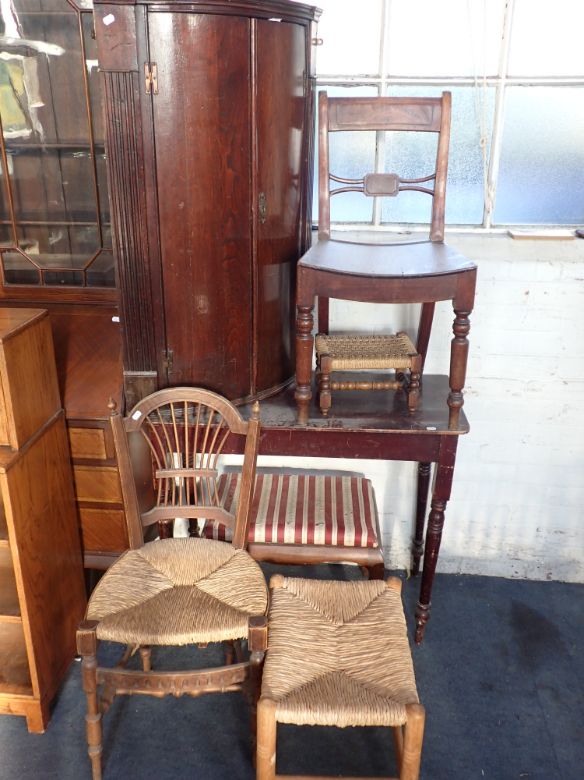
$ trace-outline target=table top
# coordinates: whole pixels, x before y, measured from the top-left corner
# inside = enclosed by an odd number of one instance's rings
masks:
[[[421,389],[419,408],[413,414],[408,411],[406,394],[402,391],[333,391],[332,406],[328,417],[323,417],[316,404],[316,394],[314,386],[307,425],[300,425],[297,420],[297,410],[293,383],[279,393],[260,402],[260,418],[263,431],[287,430],[297,434],[320,432],[341,432],[418,435],[436,436],[436,434],[454,436],[466,434],[471,429],[462,409],[456,429],[449,429],[449,408],[446,403],[449,392],[448,376],[424,374]],[[388,377],[364,372],[358,379],[383,379]],[[243,415],[248,418],[252,408],[248,405],[241,407]],[[355,380],[353,372],[346,377]],[[339,371],[338,378],[343,379],[343,374]]]

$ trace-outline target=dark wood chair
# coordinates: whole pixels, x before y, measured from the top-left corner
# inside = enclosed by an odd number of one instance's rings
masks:
[[[455,426],[462,403],[468,348],[469,315],[473,308],[476,273],[476,265],[444,245],[444,213],[450,127],[450,93],[444,92],[440,98],[329,98],[325,92],[319,94],[319,241],[300,259],[297,278],[296,397],[300,422],[307,422],[310,399],[313,347],[313,311],[315,296],[319,299],[318,321],[320,334],[316,337],[317,387],[321,412],[327,415],[331,406],[331,390],[407,389],[409,411],[414,412],[418,404],[421,376],[430,338],[435,302],[451,299],[456,314],[451,352],[449,405],[451,412],[451,424]],[[359,242],[332,239],[330,224],[330,195],[360,191],[366,196],[396,196],[405,189],[429,194],[433,199],[429,241],[385,244],[373,243],[365,237]],[[329,171],[329,133],[372,130],[425,132],[438,134],[436,169],[420,179],[405,179],[394,173],[368,173],[360,179],[345,178]],[[376,303],[422,303],[415,345],[406,334],[382,335],[329,334],[329,298]],[[395,370],[395,379],[355,377],[355,370]],[[350,371],[349,378],[332,379],[330,375],[339,371]],[[340,185],[331,190],[331,181]]]
[[[114,407],[111,418],[132,547],[104,575],[91,595],[85,619],[77,633],[78,652],[82,657],[83,686],[87,699],[87,736],[94,780],[101,777],[102,717],[116,694],[186,695],[197,696],[209,692],[244,690],[251,700],[254,716],[266,640],[267,588],[262,570],[246,551],[258,444],[259,424],[257,404],[250,420],[246,422],[232,404],[212,392],[189,388],[176,388],[156,392],[139,402],[124,419]],[[154,671],[151,666],[150,647],[209,643],[227,642],[226,666],[185,671]],[[230,435],[245,437],[245,450],[237,503],[230,512],[218,500],[219,458]],[[153,529],[168,537],[176,517],[212,519],[228,527],[233,544],[197,538],[164,538],[144,544],[144,532]],[[127,645],[120,662],[114,669],[98,666],[96,656],[99,639]],[[139,649],[143,668],[129,668],[130,658]],[[241,642],[247,638],[249,654],[244,652]]]

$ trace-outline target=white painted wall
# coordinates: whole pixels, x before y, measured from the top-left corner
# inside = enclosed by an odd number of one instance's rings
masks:
[[[472,432],[460,440],[452,496],[447,510],[438,571],[584,582],[584,241],[514,241],[506,236],[448,234],[445,241],[478,263],[479,271],[476,307],[471,319],[470,348],[465,405]],[[414,519],[416,464],[324,459],[260,458],[260,465],[324,468],[362,473],[373,479],[380,515],[387,566],[404,570],[409,564],[409,551]],[[393,328],[415,329],[416,308],[383,307],[335,301],[331,310],[331,327],[382,328],[390,321]],[[438,304],[427,364],[427,373],[447,373],[452,323],[451,305]]]

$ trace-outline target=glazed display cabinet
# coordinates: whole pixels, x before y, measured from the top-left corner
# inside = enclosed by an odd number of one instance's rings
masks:
[[[114,256],[112,248],[105,156],[105,135],[92,3],[88,0],[15,0],[2,4],[0,19],[0,302],[1,308],[29,307],[49,309],[55,351],[59,389],[66,414],[86,561],[96,556],[98,562],[112,552],[119,553],[127,545],[116,462],[110,442],[107,402],[110,396],[121,400],[122,372]]]
[[[103,125],[100,102],[98,69],[91,3],[86,0],[16,0],[2,6],[0,38],[0,111],[1,165],[0,188],[0,255],[4,296],[23,295],[14,289],[20,286],[46,288],[80,288],[111,287],[115,286],[108,208]]]

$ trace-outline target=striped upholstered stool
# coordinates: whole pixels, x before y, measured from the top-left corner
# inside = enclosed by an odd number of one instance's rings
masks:
[[[276,741],[277,723],[344,727],[355,726],[387,726],[393,729],[400,780],[417,780],[419,776],[425,712],[418,699],[401,598],[401,581],[396,578],[380,581],[357,581],[345,582],[298,579],[276,575],[270,580],[271,598],[268,621],[268,647],[263,674],[262,691],[258,709],[257,780],[270,780],[287,777],[276,773]],[[296,774],[294,780],[304,780]]]
[[[370,481],[362,477],[313,474],[260,473],[256,477],[256,484],[251,510],[248,550],[254,559],[286,564],[308,563],[352,562],[367,568],[372,578],[382,578],[384,567],[374,492]],[[229,512],[237,503],[241,474],[229,473],[221,476],[218,482],[219,503]],[[205,524],[203,535],[209,538],[229,541],[229,530],[223,525],[210,521]]]

